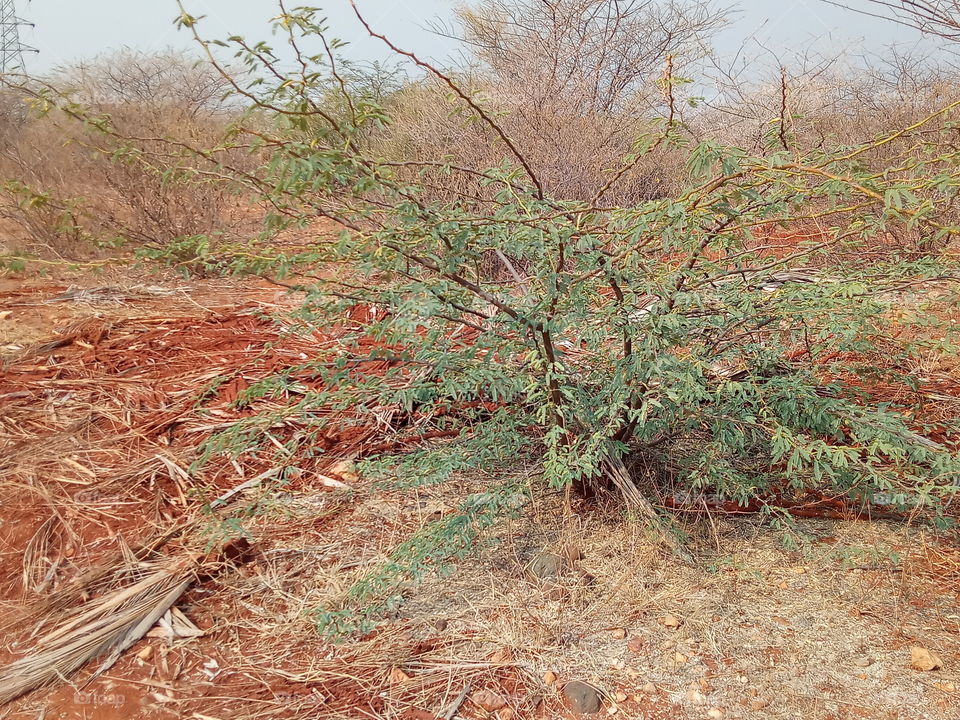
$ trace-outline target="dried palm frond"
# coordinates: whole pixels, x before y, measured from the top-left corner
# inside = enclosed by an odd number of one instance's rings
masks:
[[[0,704],[5,704],[31,691],[69,676],[93,659],[105,657],[93,676],[98,675],[110,668],[125,650],[145,635],[172,606],[197,577],[199,564],[196,558],[188,557],[177,560],[126,565],[126,583],[73,609],[69,609],[53,620],[56,628],[39,638],[30,654],[0,670]],[[34,633],[51,624],[51,617],[44,617]]]
[[[54,513],[39,527],[29,541],[23,553],[23,567],[21,581],[25,591],[35,593],[43,593],[52,580],[58,566],[58,561],[52,558],[51,547],[59,529],[60,518]]]

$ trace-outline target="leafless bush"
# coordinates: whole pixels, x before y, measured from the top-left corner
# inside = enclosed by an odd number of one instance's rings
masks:
[[[828,3],[864,14],[887,18],[899,23],[919,30],[924,33],[936,35],[954,41],[960,40],[960,0],[866,0],[869,6],[864,8],[836,0],[823,0]]]
[[[458,10],[458,26],[447,30],[464,40],[474,63],[457,78],[489,112],[497,115],[507,135],[520,147],[547,191],[564,199],[591,200],[606,184],[640,136],[653,130],[652,117],[667,114],[663,82],[668,62],[679,64],[696,56],[703,41],[722,24],[722,15],[707,2],[672,3],[659,0],[484,0]],[[456,112],[444,86],[426,81],[408,87],[394,97],[394,123],[385,134],[383,148],[389,156],[415,162],[441,156],[468,167],[490,167],[509,157],[507,148],[489,141],[471,116]],[[656,153],[630,172],[612,200],[629,203],[661,194],[671,157]],[[470,179],[463,175],[452,182],[469,185]],[[450,181],[436,180],[441,191]]]
[[[0,204],[0,213],[16,223],[34,245],[71,257],[95,250],[96,242],[131,241],[137,245],[162,246],[179,237],[229,232],[237,226],[233,215],[237,205],[234,186],[199,173],[196,158],[178,143],[214,147],[238,111],[223,102],[226,89],[221,76],[186,56],[172,52],[150,55],[127,50],[60,70],[51,79],[26,85],[35,96],[37,85],[46,85],[102,119],[115,132],[105,133],[87,123],[79,123],[66,112],[54,111],[21,123],[14,141],[5,146],[0,157],[0,171],[6,180]],[[250,164],[256,161],[234,152],[234,161]]]
[[[753,155],[777,151],[798,155],[819,151],[832,152],[890,134],[890,140],[856,155],[856,163],[879,172],[891,172],[890,168],[906,168],[924,152],[924,144],[901,137],[898,132],[940,111],[952,99],[960,96],[960,73],[949,61],[927,55],[916,49],[906,50],[894,46],[877,55],[857,57],[800,57],[787,61],[774,57],[763,70],[763,59],[740,54],[736,64],[724,66],[715,61],[712,68],[710,96],[700,108],[684,117],[688,128],[698,140],[714,139],[741,147]],[[898,250],[922,253],[934,248],[928,232],[891,221],[881,239],[887,242],[880,253]],[[960,134],[951,124],[938,127],[926,141],[955,147]],[[960,219],[960,208],[953,208],[954,200],[946,194],[939,209],[948,217]]]

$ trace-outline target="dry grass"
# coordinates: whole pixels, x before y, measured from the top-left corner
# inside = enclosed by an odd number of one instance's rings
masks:
[[[713,708],[732,718],[920,718],[954,720],[960,664],[956,539],[893,523],[804,521],[807,538],[800,551],[784,551],[778,534],[753,519],[709,514],[689,527],[696,563],[684,566],[618,504],[582,507],[575,518],[560,524],[562,497],[542,494],[520,516],[496,528],[454,574],[399,588],[406,600],[377,631],[336,645],[316,633],[314,610],[340,607],[351,585],[378,567],[411,532],[453,511],[469,493],[510,476],[536,486],[533,467],[513,466],[410,492],[375,489],[369,480],[351,481],[352,491],[329,491],[309,467],[281,492],[253,485],[235,498],[257,512],[243,521],[255,552],[248,563],[194,584],[176,604],[204,633],[203,637],[142,638],[98,679],[96,662],[79,669],[72,683],[30,694],[8,707],[12,717],[89,717],[91,711],[117,717],[312,718],[438,718],[457,705],[464,720],[563,716],[560,688],[567,679],[587,680],[626,718],[703,718]],[[236,300],[216,306],[196,293],[177,310],[157,320],[155,303],[170,311],[175,297],[137,293],[135,288],[70,294],[68,302],[14,306],[101,316],[70,322],[69,343],[26,356],[0,373],[4,409],[5,543],[2,556],[8,660],[25,656],[29,631],[46,618],[44,633],[65,626],[143,578],[149,566],[197,556],[219,524],[200,512],[203,502],[258,476],[272,460],[248,457],[195,474],[189,471],[195,439],[238,420],[230,401],[240,386],[227,386],[206,401],[207,417],[196,416],[196,392],[212,374],[254,378],[278,365],[263,365],[262,340],[276,328],[236,309]],[[172,598],[159,591],[127,618],[92,617],[106,634],[66,639],[35,660],[18,691],[51,680],[50,667],[64,673],[118,641]],[[530,577],[531,561],[546,548],[574,558],[573,547],[585,555],[557,579],[539,583]],[[944,670],[923,675],[909,668],[910,646],[923,645],[943,658]],[[317,349],[316,339],[292,337],[276,346],[276,362],[288,364]],[[76,698],[121,696],[128,702],[119,708],[78,704]],[[476,704],[484,690],[506,703],[492,715]],[[64,299],[68,286],[56,286],[45,297]],[[675,629],[662,623],[671,614],[680,622]]]

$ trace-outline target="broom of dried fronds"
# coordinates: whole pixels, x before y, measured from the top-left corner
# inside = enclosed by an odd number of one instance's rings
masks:
[[[31,691],[67,677],[95,658],[105,658],[93,677],[109,669],[124,651],[140,639],[173,605],[194,581],[200,571],[200,560],[194,556],[171,561],[141,562],[128,565],[124,584],[76,607],[65,608],[56,616],[44,616],[34,635],[53,624],[56,628],[38,639],[30,653],[0,671],[0,706]],[[58,607],[59,603],[51,603],[50,607]]]

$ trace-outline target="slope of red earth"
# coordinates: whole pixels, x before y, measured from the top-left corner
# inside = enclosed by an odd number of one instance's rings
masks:
[[[178,603],[205,634],[185,649],[174,642],[142,641],[103,676],[86,685],[84,675],[50,692],[38,691],[11,706],[13,717],[26,717],[45,706],[61,718],[190,717],[248,717],[304,717],[316,713],[377,716],[385,709],[381,672],[403,661],[445,663],[453,642],[415,640],[401,632],[368,638],[358,649],[334,649],[311,630],[308,608],[277,610],[288,622],[265,642],[256,609],[235,597],[235,584],[260,575],[262,559],[294,542],[320,544],[332,533],[350,532],[366,523],[352,519],[352,504],[341,488],[355,477],[337,463],[363,454],[367,447],[400,447],[421,440],[421,433],[394,433],[388,411],[343,412],[312,439],[314,452],[292,461],[284,456],[283,443],[328,411],[322,407],[281,419],[261,430],[266,447],[194,469],[198,445],[212,435],[324,387],[311,366],[346,352],[364,357],[369,347],[343,346],[343,331],[374,319],[366,308],[357,308],[340,328],[307,331],[283,317],[296,301],[261,282],[173,282],[144,287],[123,276],[110,285],[104,277],[71,277],[60,281],[7,281],[0,289],[5,364],[0,369],[0,468],[3,502],[0,524],[0,626],[5,629],[0,666],[22,656],[31,645],[25,635],[36,603],[79,582],[90,569],[116,561],[118,552],[156,542],[177,525],[205,526],[214,540],[219,530],[214,519],[203,521],[206,504],[281,466],[288,472],[277,502],[285,506],[273,514],[244,561],[229,565],[230,590],[217,573],[198,583]],[[286,371],[292,388],[286,395],[236,403],[253,383]],[[356,542],[363,546],[388,543],[403,527],[375,521]],[[196,541],[176,535],[161,546],[163,555],[196,553]],[[357,372],[384,374],[395,362],[387,360],[358,363]],[[422,683],[395,690],[414,699],[425,691]],[[303,677],[304,669],[328,663],[315,682]],[[499,673],[516,688],[519,678],[507,665]],[[299,573],[294,552],[286,583]],[[401,705],[418,717],[415,700]]]

